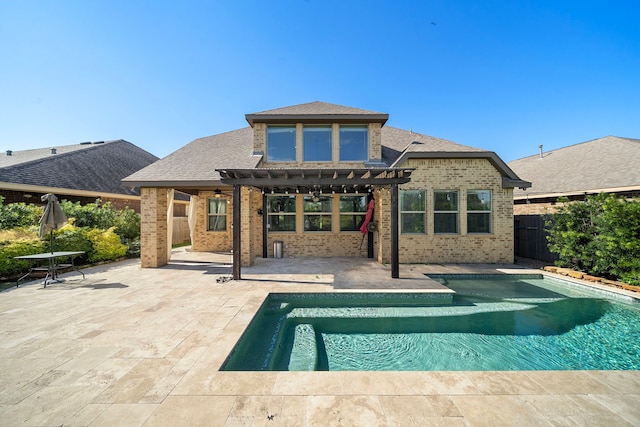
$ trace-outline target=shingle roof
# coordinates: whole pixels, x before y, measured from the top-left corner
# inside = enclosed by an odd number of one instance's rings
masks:
[[[249,126],[241,129],[216,135],[200,138],[195,140],[164,158],[127,177],[123,181],[128,185],[137,185],[153,182],[159,185],[163,182],[171,182],[173,188],[188,187],[194,185],[209,185],[220,180],[220,175],[215,169],[230,168],[255,168],[262,157],[253,153],[253,131]]]
[[[525,192],[520,190],[514,191],[514,198],[543,196],[579,194],[586,192],[597,192],[626,187],[640,187],[640,140],[613,136],[609,136],[542,153],[542,157],[535,155],[513,161],[507,164],[522,178],[532,182],[532,187]]]
[[[125,140],[116,140],[90,144],[79,144],[56,147],[56,154],[51,154],[51,148],[14,151],[10,155],[0,153],[0,182],[89,191],[115,194],[136,195],[140,193],[122,184],[121,179],[157,160],[157,157]]]
[[[388,119],[388,114],[317,101],[309,103],[301,104],[244,115],[247,121],[251,125],[256,122],[290,121],[294,122],[303,116],[308,123],[317,120],[338,119],[342,121],[347,121],[376,122],[385,123]]]
[[[238,130],[197,139],[161,160],[131,175],[123,180],[127,185],[160,187],[165,186],[183,190],[220,185],[220,176],[215,169],[248,169],[258,167],[263,156],[253,153],[253,128],[247,127]],[[387,126],[381,128],[383,166],[391,167],[404,160],[401,156],[420,157],[423,153],[425,157],[481,157],[489,159],[503,174],[508,181],[505,185],[526,185],[492,152],[459,144],[446,140]],[[306,122],[308,114],[326,115],[343,113],[353,116],[364,117],[381,114],[360,109],[319,102],[304,104],[256,113],[260,115],[299,115]]]

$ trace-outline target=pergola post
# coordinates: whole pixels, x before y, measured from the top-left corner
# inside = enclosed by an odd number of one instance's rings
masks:
[[[398,230],[399,216],[398,196],[399,192],[398,188],[398,184],[394,183],[391,186],[391,278],[399,278],[399,234]]]
[[[233,189],[233,220],[232,224],[233,232],[233,243],[232,247],[233,257],[233,280],[241,280],[241,185],[237,184],[234,184]]]

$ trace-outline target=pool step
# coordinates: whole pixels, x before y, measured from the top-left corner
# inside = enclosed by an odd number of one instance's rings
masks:
[[[289,371],[313,371],[316,369],[318,360],[318,352],[316,342],[316,334],[313,326],[309,324],[300,324],[295,327],[293,346],[289,363],[288,368]]]

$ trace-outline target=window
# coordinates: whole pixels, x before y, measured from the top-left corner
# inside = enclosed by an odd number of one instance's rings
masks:
[[[458,191],[434,191],[434,233],[458,233]]]
[[[296,232],[296,201],[295,196],[267,196],[267,214],[268,220],[267,227],[270,232]]]
[[[332,197],[305,196],[303,204],[304,206],[304,231],[332,231]]]
[[[491,190],[467,190],[467,233],[491,233],[491,209],[492,205],[491,198]]]
[[[295,126],[269,126],[267,129],[267,161],[296,161],[296,130]]]
[[[367,126],[353,125],[341,125],[339,134],[340,138],[340,161],[364,161],[368,160],[368,130]]]
[[[226,231],[227,200],[223,198],[209,198],[208,201],[208,231]]]
[[[367,210],[367,196],[363,195],[358,195],[354,196],[348,195],[346,196],[340,196],[339,208],[340,210],[340,231],[359,231],[362,224],[363,224]]]
[[[425,219],[426,203],[424,190],[401,190],[400,195],[400,213],[401,217],[400,221],[401,233],[425,233]]]
[[[303,130],[303,160],[307,162],[314,161],[332,161],[332,135],[331,126],[305,126]]]

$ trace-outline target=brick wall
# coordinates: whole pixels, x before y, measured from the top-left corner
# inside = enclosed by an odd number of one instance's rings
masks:
[[[167,209],[168,205],[167,198],[168,189],[164,188],[152,188],[142,187],[141,193],[141,268],[156,268],[167,264],[168,241],[167,214]]]
[[[213,191],[201,191],[198,195],[196,210],[196,223],[194,229],[194,235],[192,243],[192,247],[193,251],[214,252],[231,251],[233,241],[231,228],[233,211],[232,197],[230,195],[231,190],[227,188],[223,191],[230,194],[224,194],[219,197],[227,201],[227,227],[226,231],[208,231],[208,199],[216,196]]]
[[[399,255],[401,263],[437,263],[441,262],[458,263],[486,263],[513,262],[513,190],[501,188],[502,179],[500,174],[486,159],[410,159],[403,166],[416,168],[409,183],[402,185],[399,189],[426,189],[427,209],[426,234],[420,235],[400,234]],[[492,234],[468,234],[466,216],[466,191],[473,189],[492,190]],[[459,199],[459,233],[450,235],[433,233],[433,190],[457,190]],[[390,262],[390,253],[386,250],[382,250],[381,262]],[[390,209],[383,209],[384,216],[390,216]],[[385,228],[386,220],[383,216],[382,222]]]

